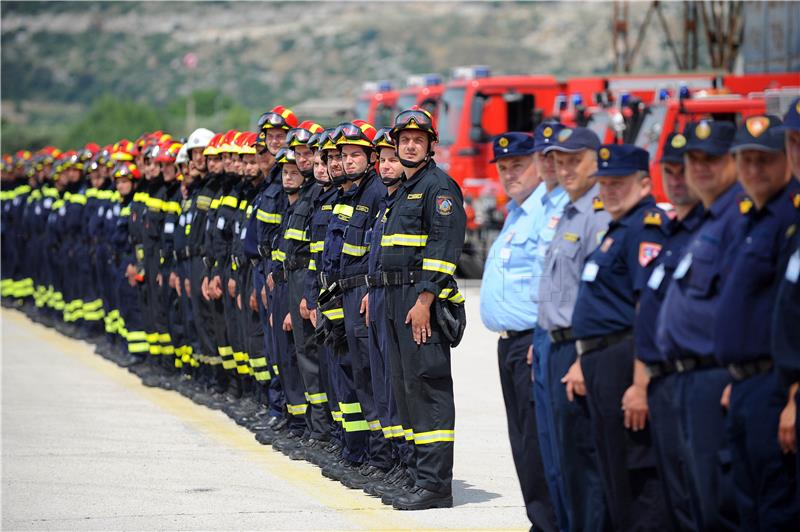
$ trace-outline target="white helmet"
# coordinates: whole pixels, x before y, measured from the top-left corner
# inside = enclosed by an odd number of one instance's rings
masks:
[[[181,145],[181,147],[176,157],[176,164],[180,164],[189,162],[189,157],[187,148],[187,144]]]
[[[187,152],[195,148],[205,148],[214,135],[214,133],[208,129],[204,128],[198,128],[190,135],[188,140],[185,145]]]

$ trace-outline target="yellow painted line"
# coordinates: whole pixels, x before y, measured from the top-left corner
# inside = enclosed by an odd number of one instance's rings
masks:
[[[419,530],[418,524],[407,519],[407,513],[394,510],[362,492],[348,489],[321,476],[318,467],[309,464],[291,461],[287,457],[256,442],[250,432],[211,410],[197,405],[178,393],[143,386],[138,377],[90,351],[84,343],[61,335],[56,331],[32,322],[19,312],[9,312],[4,308],[2,317],[10,317],[15,326],[37,327],[36,337],[50,343],[60,352],[65,353],[141,395],[162,409],[223,443],[245,454],[248,459],[257,463],[271,474],[305,492],[309,497],[338,512],[347,520],[364,530]]]

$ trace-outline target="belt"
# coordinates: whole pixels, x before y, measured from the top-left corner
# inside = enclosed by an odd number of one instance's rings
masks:
[[[552,343],[557,343],[570,341],[574,340],[571,327],[565,327],[567,328],[556,329],[549,332],[549,336]]]
[[[675,368],[674,364],[670,361],[661,361],[659,362],[646,363],[646,369],[648,374],[651,379],[665,376],[671,374],[675,372]]]
[[[523,336],[531,336],[533,333],[533,329],[527,329],[529,330],[515,331],[508,330],[500,332],[500,339],[509,339],[518,337]]]
[[[734,363],[728,365],[728,371],[735,380],[740,381],[747,379],[751,377],[771,371],[773,367],[773,363],[772,359],[768,357],[766,357],[742,363]]]
[[[385,286],[399,286],[411,284],[412,285],[421,280],[421,270],[411,270],[413,271],[391,272],[382,272],[381,275]]]
[[[578,340],[576,342],[576,350],[579,357],[585,354],[612,346],[630,337],[632,333],[630,329],[624,331],[610,334],[609,335]]]
[[[346,278],[339,281],[340,288],[344,291],[346,291],[367,285],[367,275],[358,275],[352,277]]]
[[[675,371],[680,373],[709,368],[718,366],[715,359],[712,357],[701,357],[691,356],[682,358],[672,361]]]
[[[332,284],[339,280],[339,276],[335,275],[331,275],[323,273],[319,273],[319,281],[322,288],[326,289]]]
[[[309,263],[310,257],[295,257],[293,258],[287,258],[284,262],[284,269],[291,271],[307,268]]]
[[[384,285],[382,274],[381,271],[377,273],[371,274],[366,276],[367,284],[368,288],[374,288],[383,287]]]

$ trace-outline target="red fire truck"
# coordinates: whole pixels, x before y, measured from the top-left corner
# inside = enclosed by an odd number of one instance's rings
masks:
[[[440,74],[432,73],[427,74],[408,76],[406,83],[406,87],[398,91],[398,97],[396,105],[396,111],[399,112],[416,105],[430,112],[437,119],[440,103],[444,88],[442,77]]]
[[[354,111],[355,117],[365,120],[379,129],[383,127],[390,127],[396,113],[396,107],[398,99],[398,92],[394,90],[390,81],[379,81],[377,82],[368,82],[363,85],[361,95],[358,97]]]

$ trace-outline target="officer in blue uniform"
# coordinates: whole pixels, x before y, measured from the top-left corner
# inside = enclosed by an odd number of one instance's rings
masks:
[[[527,359],[537,315],[538,288],[544,256],[539,254],[540,247],[547,248],[561,210],[549,204],[550,191],[538,174],[534,159],[534,138],[526,133],[508,132],[495,137],[493,144],[494,159],[500,179],[511,200],[507,217],[503,227],[488,254],[482,281],[480,303],[481,319],[488,329],[500,335],[498,342],[498,361],[512,453],[528,515],[533,525],[545,530],[556,530],[556,516],[546,478],[537,429],[537,416],[531,396],[531,372]],[[546,229],[548,243],[541,242]],[[561,188],[559,199],[566,197]]]
[[[690,485],[679,448],[682,443],[679,434],[681,427],[679,412],[676,402],[677,393],[674,366],[659,351],[655,342],[656,323],[660,308],[683,249],[702,221],[703,208],[697,197],[687,185],[684,170],[685,137],[680,133],[672,133],[666,140],[660,162],[664,187],[668,198],[675,208],[674,217],[667,225],[668,238],[656,261],[648,282],[641,294],[635,325],[636,358],[646,364],[650,378],[647,393],[651,433],[656,454],[659,477],[662,484],[674,530],[690,530],[694,528],[691,511]]]
[[[610,219],[598,195],[600,189],[593,174],[597,171],[597,152],[600,142],[596,134],[589,129],[578,127],[543,132],[545,154],[553,159],[557,180],[570,198],[556,226],[554,237],[546,252],[543,271],[539,288],[538,326],[547,331],[550,339],[547,363],[548,398],[544,401],[537,400],[537,409],[542,402],[550,408],[553,422],[553,431],[550,435],[550,448],[556,450],[553,457],[558,460],[558,491],[564,505],[567,523],[560,528],[573,531],[606,529],[608,520],[595,448],[591,438],[584,383],[577,356],[572,329],[572,318],[578,291],[581,271],[586,257],[596,248],[606,231]]]
[[[601,476],[613,527],[619,530],[639,529],[662,530],[668,525],[661,486],[658,480],[646,418],[647,412],[646,393],[647,379],[644,365],[634,359],[633,329],[638,300],[665,239],[666,214],[657,207],[650,193],[649,156],[645,150],[631,145],[603,145],[598,150],[598,170],[596,174],[600,185],[600,196],[612,220],[600,245],[587,259],[583,269],[572,325],[585,382],[593,439],[598,452]]]
[[[735,489],[743,528],[749,530],[794,530],[800,522],[800,500],[797,496],[797,481],[794,457],[781,451],[776,434],[780,416],[789,396],[789,388],[776,371],[770,351],[770,331],[766,324],[771,323],[775,300],[779,261],[786,245],[786,232],[797,220],[797,209],[793,203],[800,194],[800,183],[792,178],[785,152],[784,132],[779,118],[771,116],[751,116],[738,128],[731,151],[735,153],[738,178],[748,196],[740,205],[741,214],[735,228],[735,237],[723,262],[723,271],[728,276],[723,281],[713,329],[715,357],[722,367],[727,367],[733,379],[730,397],[728,432],[732,450]]]
[[[781,259],[778,272],[780,276],[772,327],[772,355],[777,368],[794,397],[789,399],[782,415],[779,430],[779,441],[784,452],[794,452],[796,459],[796,472],[800,472],[800,455],[797,451],[797,444],[800,439],[800,426],[797,422],[797,411],[800,404],[800,395],[797,391],[800,384],[800,330],[796,325],[800,320],[800,230],[800,199],[794,198],[793,203],[797,213],[794,224],[788,229],[785,237],[788,241]],[[784,118],[786,153],[795,179],[800,179],[800,98],[796,98],[791,104]]]
[[[720,395],[731,379],[724,369],[717,366],[713,358],[712,324],[717,312],[720,285],[723,280],[721,262],[734,236],[734,222],[739,216],[736,201],[742,197],[742,187],[737,183],[734,161],[728,151],[736,129],[730,122],[701,120],[686,127],[684,135],[687,139],[685,160],[687,183],[699,197],[705,209],[702,225],[687,245],[676,267],[662,305],[656,328],[656,343],[662,356],[676,370],[677,407],[683,430],[679,433],[683,443],[675,448],[682,453],[690,483],[692,515],[695,529],[735,530],[738,526],[737,512],[733,499],[730,471],[730,456],[725,437],[725,411],[719,407]]]

